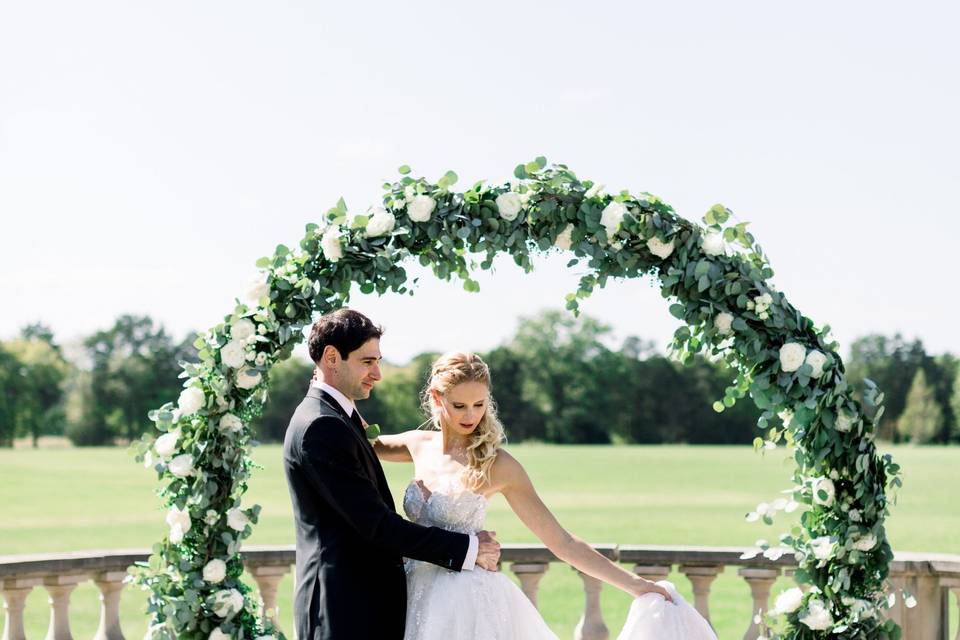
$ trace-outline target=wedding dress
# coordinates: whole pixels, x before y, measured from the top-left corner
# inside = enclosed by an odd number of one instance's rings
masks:
[[[407,614],[404,640],[557,640],[557,636],[549,629],[537,610],[514,582],[501,572],[489,572],[478,567],[472,571],[454,572],[426,562],[408,560],[406,565],[407,581]],[[674,590],[672,583],[658,582],[672,594],[675,604],[668,603],[658,594],[648,594],[635,599],[618,640],[717,640],[707,622]],[[407,485],[403,501],[404,510],[411,521],[428,526],[435,526],[458,532],[474,534],[483,529],[487,499],[452,483],[444,487],[435,487],[432,492],[416,480]]]

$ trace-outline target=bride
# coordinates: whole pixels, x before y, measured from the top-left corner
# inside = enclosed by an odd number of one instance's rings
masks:
[[[422,399],[435,431],[414,430],[395,435],[379,436],[374,449],[382,460],[414,463],[415,479],[407,486],[402,504],[410,521],[471,534],[482,530],[488,498],[500,492],[518,517],[559,559],[581,571],[636,596],[619,640],[716,640],[707,622],[680,596],[669,582],[655,583],[638,576],[609,561],[583,541],[565,530],[539,497],[522,465],[501,446],[505,435],[493,405],[489,369],[478,355],[454,352],[440,357],[434,364]],[[502,573],[485,571],[453,572],[428,563],[410,560],[407,564],[407,614],[404,640],[556,640],[535,608],[517,586]]]

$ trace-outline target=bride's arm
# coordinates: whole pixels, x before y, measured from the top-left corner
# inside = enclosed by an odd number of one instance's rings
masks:
[[[663,588],[650,581],[631,573],[594,550],[588,543],[565,530],[539,497],[522,465],[506,451],[500,450],[491,470],[491,488],[499,491],[504,495],[512,509],[528,529],[534,533],[558,558],[585,573],[619,588],[635,596],[650,592],[661,593],[668,601],[671,597]]]
[[[412,430],[397,434],[389,435],[380,435],[374,443],[374,450],[380,460],[395,462],[413,462],[413,452],[427,434],[422,431]]]

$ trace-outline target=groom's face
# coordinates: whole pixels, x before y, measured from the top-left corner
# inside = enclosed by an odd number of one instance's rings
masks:
[[[382,377],[379,364],[382,357],[380,351],[378,338],[371,338],[359,348],[349,354],[345,360],[340,360],[337,370],[337,388],[345,395],[352,400],[367,399],[375,384]]]

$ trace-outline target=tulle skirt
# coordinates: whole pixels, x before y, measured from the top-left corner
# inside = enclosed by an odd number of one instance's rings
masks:
[[[407,614],[404,640],[557,640],[557,636],[549,629],[537,610],[518,586],[502,573],[483,570],[478,567],[472,571],[454,572],[424,562],[407,561]]]
[[[656,583],[668,590],[674,602],[670,604],[659,594],[646,594],[635,599],[630,608],[626,622],[617,640],[717,640],[717,636],[704,618],[688,603],[677,592],[673,584],[668,581],[660,581]]]

